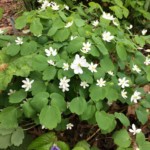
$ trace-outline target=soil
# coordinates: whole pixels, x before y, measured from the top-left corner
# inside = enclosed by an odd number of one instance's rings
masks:
[[[17,16],[24,10],[24,8],[23,4],[21,0],[17,1],[19,0],[0,0],[0,8],[2,8],[4,12],[3,11],[3,16],[1,20],[0,21],[0,29],[4,29],[7,30],[7,34],[14,34],[15,30],[14,25],[14,21]]]

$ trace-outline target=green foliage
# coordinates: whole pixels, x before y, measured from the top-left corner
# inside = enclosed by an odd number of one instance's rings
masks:
[[[46,106],[41,110],[39,118],[40,119],[40,123],[46,128],[51,129],[56,128],[57,124],[60,123],[61,119],[61,113],[57,107],[53,106]],[[48,115],[46,114],[50,114],[50,116]]]
[[[109,114],[105,113],[107,112],[101,111],[102,112],[97,111],[95,115],[97,123],[100,129],[108,133],[112,131],[115,127],[116,126],[116,122],[114,116],[115,115]]]
[[[125,129],[120,129],[122,130],[116,131],[113,135],[113,137],[115,144],[122,148],[128,148],[129,147],[131,143],[129,134],[128,133]]]
[[[0,149],[27,149],[26,140],[27,134],[26,130],[33,131],[37,129],[41,135],[31,142],[27,150],[48,150],[56,144],[62,150],[69,150],[70,148],[74,150],[96,150],[101,148],[93,147],[85,141],[89,136],[98,135],[93,134],[95,127],[98,128],[99,134],[105,134],[104,137],[112,136],[115,144],[118,150],[131,150],[134,142],[142,150],[150,149],[150,144],[146,139],[142,132],[132,136],[128,135],[131,130],[128,129],[133,120],[130,120],[130,108],[137,108],[132,112],[135,112],[134,121],[135,126],[148,128],[147,125],[149,114],[150,102],[148,92],[143,90],[143,87],[149,83],[150,79],[150,70],[149,61],[150,57],[145,50],[149,48],[149,41],[150,37],[147,32],[143,34],[142,30],[150,27],[146,20],[150,18],[149,8],[150,4],[148,0],[144,1],[126,0],[103,0],[96,3],[92,1],[85,5],[74,1],[68,0],[63,1],[57,0],[55,8],[51,2],[46,8],[42,1],[39,5],[40,9],[24,12],[21,16],[16,19],[15,25],[16,29],[20,30],[29,29],[29,33],[21,37],[11,36],[6,35],[6,31],[2,32],[0,36],[0,106],[1,110],[0,115]],[[73,138],[72,131],[66,131],[67,123],[70,123],[75,122],[74,127],[77,133],[79,125],[83,121],[91,130],[83,136],[84,140],[74,144],[74,142],[66,144],[65,142],[57,140],[55,133],[46,133],[50,130],[57,131],[57,135],[69,135]],[[64,4],[70,5],[68,11]],[[74,120],[74,116],[80,122]],[[0,19],[2,12],[0,8]],[[138,49],[142,47],[142,51]],[[133,28],[129,25],[132,24]]]

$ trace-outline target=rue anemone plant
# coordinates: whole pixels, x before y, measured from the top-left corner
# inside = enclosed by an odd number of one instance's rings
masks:
[[[145,136],[149,125],[148,122],[150,103],[150,98],[149,91],[144,88],[149,85],[150,78],[150,57],[148,54],[149,49],[144,48],[150,43],[150,37],[144,28],[140,31],[132,32],[136,27],[131,25],[128,21],[129,11],[121,0],[113,0],[113,6],[106,10],[97,3],[91,2],[86,6],[81,3],[77,6],[75,5],[71,8],[60,1],[38,1],[42,4],[39,9],[24,13],[16,19],[15,28],[23,32],[20,36],[9,36],[5,34],[5,31],[1,31],[0,42],[0,106],[1,110],[0,115],[0,148],[5,149],[10,148],[14,149],[43,150],[67,150],[71,149],[76,150],[96,150],[100,148],[94,146],[87,143],[88,139],[83,139],[74,145],[70,145],[69,141],[61,141],[57,135],[68,130],[68,134],[74,130],[78,133],[76,127],[78,123],[83,121],[92,127],[97,127],[96,134],[105,135],[109,134],[113,140],[117,150],[132,150],[135,146],[141,150],[146,150],[150,149],[150,145]],[[32,142],[29,133],[37,128],[40,129],[39,137]],[[23,141],[28,141],[29,146]],[[70,119],[75,116],[75,120]],[[145,13],[150,16],[149,12]],[[130,118],[131,114],[134,118]],[[73,133],[70,138],[73,138]]]

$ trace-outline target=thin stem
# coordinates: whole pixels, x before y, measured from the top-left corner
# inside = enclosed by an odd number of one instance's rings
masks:
[[[100,130],[99,127],[93,134],[86,139],[86,141],[90,141]]]

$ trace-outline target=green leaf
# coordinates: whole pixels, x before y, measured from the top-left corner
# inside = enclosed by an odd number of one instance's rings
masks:
[[[56,144],[61,150],[70,150],[69,146],[64,142],[60,141],[57,141]]]
[[[123,2],[120,0],[114,0],[116,4],[117,5],[121,7],[123,6]]]
[[[142,150],[149,150],[150,148],[150,142],[146,141],[141,145],[140,144],[139,149]]]
[[[46,127],[44,128],[52,129],[56,128],[57,124],[61,122],[61,113],[57,107],[51,106],[45,106],[41,111],[39,118],[40,119],[40,123]]]
[[[7,149],[11,144],[11,139],[10,141],[11,137],[11,134],[7,134],[9,135],[3,135],[5,136],[0,135],[0,148],[3,149]]]
[[[55,18],[55,20],[53,22],[53,27],[54,27],[58,29],[64,28],[65,24],[60,18],[59,16],[59,18]]]
[[[109,133],[113,130],[114,130],[114,129],[116,125],[116,123],[114,115],[106,113],[107,112],[101,111],[99,112],[98,110],[95,115],[96,119],[96,121],[100,129],[105,131]]]
[[[32,60],[32,66],[34,70],[41,71],[45,70],[48,66],[47,58],[45,56],[41,55],[36,55]]]
[[[123,14],[125,18],[127,18],[129,14],[129,10],[125,7],[123,7]]]
[[[14,107],[6,107],[8,108],[4,108],[3,111],[0,112],[0,119],[1,125],[5,127],[6,128],[16,128],[18,126],[17,117],[17,109]]]
[[[62,42],[68,39],[70,34],[70,31],[68,29],[64,28],[65,29],[61,29],[56,32],[56,33],[53,37],[54,41],[58,42]]]
[[[96,47],[92,45],[91,48],[91,50],[89,52],[91,55],[95,57],[99,57],[100,55],[99,50],[98,52],[98,48],[96,48]]]
[[[20,45],[12,44],[10,45],[6,48],[6,54],[11,55],[9,56],[14,56],[18,54],[20,50]]]
[[[86,100],[82,97],[77,97],[73,99],[70,103],[69,108],[72,113],[75,113],[79,115],[84,114],[82,113],[86,110],[87,106]]]
[[[85,150],[83,147],[79,146],[76,147],[71,150]]]
[[[84,40],[85,39],[81,37],[77,37],[77,38],[73,40],[68,44],[67,48],[66,48],[68,52],[73,54],[79,51],[80,51],[81,47],[82,48]]]
[[[13,77],[13,74],[7,73],[9,72],[3,73],[5,72],[0,72],[0,84],[1,82],[0,86],[0,90],[2,90],[6,89],[6,88],[11,81]]]
[[[115,112],[115,116],[118,120],[119,119],[120,122],[126,127],[128,127],[130,125],[130,121],[129,120],[123,113],[119,113]]]
[[[35,18],[31,23],[30,27],[30,31],[36,36],[38,36],[42,34],[43,26],[41,23],[39,18]]]
[[[75,147],[82,147],[86,150],[90,150],[90,145],[84,140],[79,142],[78,142]]]
[[[1,125],[0,126],[0,135],[6,135],[11,134],[14,130],[14,128],[12,128],[8,129],[4,127]]]
[[[24,137],[24,132],[22,128],[20,127],[18,127],[13,133],[11,137],[11,142],[13,145],[18,146],[22,144]]]
[[[40,92],[36,94],[33,98],[30,103],[33,108],[37,111],[40,112],[42,108],[46,106],[48,103],[48,101],[49,93],[45,92]]]
[[[29,55],[35,52],[36,52],[37,48],[37,43],[34,41],[30,41],[32,42],[24,43],[21,47],[21,55]]]
[[[40,92],[45,92],[46,90],[46,86],[44,82],[39,80],[35,80],[33,83],[32,87],[31,91],[32,89],[32,95],[35,95]]]
[[[83,120],[87,120],[93,117],[95,113],[96,109],[96,107],[94,105],[90,104],[88,104],[87,107],[81,116],[82,121]]]
[[[56,68],[54,66],[50,66],[46,68],[43,73],[43,80],[47,80],[48,81],[53,80],[57,72]]]
[[[27,94],[24,90],[20,90],[18,91],[17,91],[14,93],[10,95],[9,100],[10,103],[20,103],[21,102],[26,98]]]
[[[107,95],[106,96],[109,101],[113,101],[117,100],[119,96],[117,90],[113,87],[108,87],[107,90]]]
[[[54,106],[58,107],[61,112],[65,111],[66,109],[66,105],[67,105],[65,101],[63,96],[57,93],[53,93],[50,95],[51,101],[51,105]]]
[[[108,54],[108,50],[102,41],[101,38],[93,36],[92,37],[92,38],[94,41],[96,45],[99,50],[103,55],[107,55]]]
[[[91,72],[85,70],[84,73],[79,75],[79,76],[82,81],[86,81],[87,83],[91,83],[92,85],[93,81],[93,78]]]
[[[115,5],[115,6],[108,7],[113,11],[114,11],[116,16],[118,17],[116,18],[122,19],[123,15],[122,13],[122,9],[118,6]]]
[[[21,105],[23,110],[23,112],[25,116],[25,117],[29,118],[33,117],[36,113],[36,112],[33,108],[30,103],[30,101],[26,101],[28,102],[25,102]]]
[[[75,19],[74,21],[77,27],[81,27],[85,25],[85,21],[81,19]]]
[[[50,36],[52,36],[57,32],[58,28],[54,26],[55,27],[50,28],[47,35]]]
[[[94,85],[95,86],[91,86],[89,90],[91,99],[95,101],[103,100],[106,96],[106,88],[105,87],[101,87]]]
[[[148,114],[146,110],[143,108],[141,109],[136,109],[136,114],[138,119],[143,125],[147,122],[148,118]]]
[[[25,15],[18,17],[15,21],[15,28],[17,29],[21,29],[25,27],[27,23],[27,16],[23,16]]]
[[[145,70],[146,70],[147,80],[150,81],[150,72],[149,74],[150,70],[150,66],[147,66]]]
[[[112,72],[114,70],[114,66],[112,61],[110,57],[109,56],[105,56],[101,61],[100,63],[103,70],[107,72],[111,70]]]
[[[130,137],[127,131],[125,130],[127,129],[122,129],[118,131],[116,131],[113,135],[114,143],[122,148],[126,148],[130,146],[131,142]]]
[[[53,143],[57,140],[57,138],[55,134],[56,133],[51,132],[50,133],[46,133],[40,136],[33,141],[32,142],[29,146],[27,150],[48,150],[49,150],[48,147],[49,149],[52,144]],[[49,146],[46,148],[48,149],[45,148],[46,149],[42,149],[40,148],[44,146]]]
[[[145,137],[143,133],[141,132],[137,134],[136,135],[136,141],[138,145],[143,145],[145,142]]]
[[[118,42],[116,46],[117,54],[122,61],[128,60],[127,59],[127,54],[126,49],[123,44],[119,43]]]

